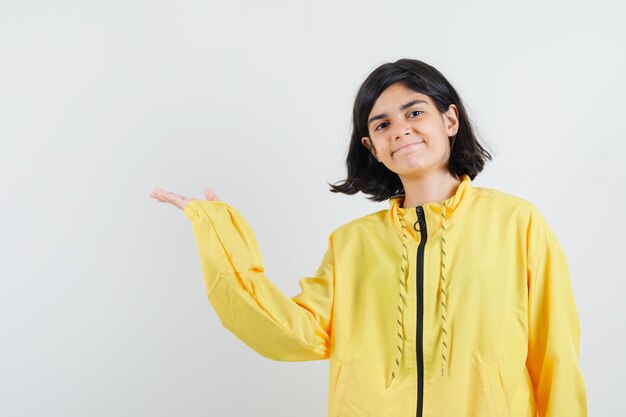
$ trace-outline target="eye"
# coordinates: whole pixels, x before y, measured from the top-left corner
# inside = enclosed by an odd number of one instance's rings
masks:
[[[375,130],[379,130],[380,127],[386,123],[387,122],[384,122],[376,126]]]
[[[382,126],[386,124],[386,122],[383,122],[376,126],[375,130],[380,130],[380,128],[383,128],[387,126]],[[415,110],[410,112],[409,111],[409,115],[411,115],[415,113],[420,113],[415,115],[415,117],[420,114],[424,112],[419,110]]]

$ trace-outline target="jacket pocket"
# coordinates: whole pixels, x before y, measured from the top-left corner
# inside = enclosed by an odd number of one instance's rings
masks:
[[[497,362],[489,362],[491,363],[481,364],[481,376],[487,407],[490,417],[508,417],[509,413],[503,388],[500,374]]]
[[[352,364],[341,361],[337,361],[339,362],[337,379],[334,392],[333,398],[332,409],[332,413],[331,417],[340,417],[342,413],[342,409],[344,404],[346,400],[347,389],[349,385],[349,381],[352,370]]]

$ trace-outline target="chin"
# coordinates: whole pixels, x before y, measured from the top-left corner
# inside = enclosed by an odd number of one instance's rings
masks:
[[[405,164],[401,167],[395,167],[395,171],[398,175],[409,176],[413,175],[417,175],[421,176],[426,172],[433,169],[434,167],[429,166],[422,163],[418,163],[417,161],[410,161],[409,163]]]

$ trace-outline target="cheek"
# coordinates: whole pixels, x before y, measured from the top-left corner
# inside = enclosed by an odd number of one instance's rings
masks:
[[[429,135],[433,135],[433,137],[447,136],[446,126],[446,122],[441,118],[435,116],[431,118],[420,126],[420,129],[424,132]]]
[[[436,152],[439,154],[443,155],[444,157],[448,155],[449,153],[449,148],[446,142],[447,138],[441,138],[443,139],[437,141],[436,146]]]
[[[387,145],[386,141],[378,140],[374,140],[373,143],[374,146],[379,155],[379,156],[383,156],[387,151],[388,146]]]

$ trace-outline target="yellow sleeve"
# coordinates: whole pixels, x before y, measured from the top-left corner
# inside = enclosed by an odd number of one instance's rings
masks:
[[[570,275],[564,251],[544,219],[539,215],[540,230],[530,236],[530,246],[528,272],[529,300],[529,340],[527,366],[534,388],[535,398],[539,417],[587,417],[587,405],[585,385],[578,359],[580,346],[580,324],[571,284]]]
[[[299,282],[302,292],[291,298],[286,296],[265,276],[263,263],[255,236],[249,225],[236,209],[222,201],[191,200],[186,206],[183,212],[191,222],[199,255],[208,298],[219,317],[222,325],[253,349],[267,358],[282,361],[301,361],[327,359],[330,353],[330,331],[334,281],[332,245],[332,234],[329,240],[328,248],[315,276],[302,278]]]

